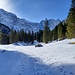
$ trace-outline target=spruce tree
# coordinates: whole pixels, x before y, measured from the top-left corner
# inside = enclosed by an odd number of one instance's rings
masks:
[[[34,41],[34,32],[32,30],[31,38],[31,42],[33,45]]]
[[[43,41],[44,43],[48,43],[50,40],[50,29],[48,25],[48,20],[46,19],[44,23],[45,24],[43,32]]]
[[[19,33],[15,31],[14,34],[15,35],[14,38],[14,43],[18,42],[19,40]]]
[[[10,43],[14,43],[14,38],[15,34],[14,36],[15,31],[12,29],[9,35],[9,39]]]
[[[34,35],[34,40],[37,40],[37,32],[35,32]]]
[[[67,22],[68,23],[66,36],[68,37],[66,38],[75,38],[75,0],[72,0],[72,4],[68,15]]]
[[[36,32],[36,39],[39,43],[39,32]]]
[[[39,34],[40,38],[39,36],[39,42],[43,42],[43,30],[39,30]]]
[[[58,38],[58,26],[56,26],[52,31],[52,40],[57,40]]]
[[[38,42],[42,42],[43,40],[43,32],[44,31],[40,30],[37,32],[36,38]]]
[[[67,23],[65,21],[63,24],[63,36],[64,40],[66,37],[67,27]]]
[[[59,22],[58,29],[58,38],[59,40],[63,39],[63,26],[62,21],[60,24]]]
[[[19,33],[19,41],[22,42],[25,40],[24,35],[25,33],[23,29],[21,29],[21,31]]]
[[[27,34],[28,33],[24,32],[24,42],[27,42]]]
[[[29,29],[27,36],[27,40],[29,44],[31,41],[31,33]]]

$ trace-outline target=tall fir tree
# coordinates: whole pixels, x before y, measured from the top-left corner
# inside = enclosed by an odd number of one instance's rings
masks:
[[[43,41],[44,43],[48,43],[50,40],[50,29],[48,25],[48,20],[46,19],[44,23],[45,24],[43,32]]]
[[[15,35],[14,38],[14,43],[18,42],[19,40],[19,33],[15,31],[14,34]]]
[[[67,22],[63,22],[63,38],[65,39],[66,38],[67,26]]]
[[[39,43],[39,39],[40,35],[39,37],[39,32],[36,32],[36,39]]]
[[[29,44],[31,41],[31,33],[29,29],[27,36],[27,40]]]
[[[24,42],[27,42],[27,34],[28,33],[24,32],[24,36],[23,36],[24,38]]]
[[[34,41],[34,32],[32,30],[31,38],[31,42],[33,45]]]
[[[9,39],[10,43],[14,43],[14,39],[15,35],[14,36],[15,32],[13,29],[12,29],[9,35]]]
[[[58,26],[58,38],[59,40],[63,39],[63,25],[61,21]]]
[[[58,26],[56,26],[52,31],[52,40],[57,40],[58,38]]]
[[[39,30],[39,34],[40,38],[39,36],[39,42],[43,42],[43,30]]]
[[[23,29],[21,29],[21,31],[19,33],[19,41],[23,42],[25,39],[24,34],[25,36],[25,33]]]
[[[75,0],[72,0],[72,4],[68,15],[67,23],[68,23],[66,36],[68,37],[66,38],[75,38]]]

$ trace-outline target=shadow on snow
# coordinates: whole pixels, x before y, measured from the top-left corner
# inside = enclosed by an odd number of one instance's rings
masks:
[[[44,64],[41,59],[32,57],[23,53],[15,51],[12,51],[0,50],[0,75],[75,75],[75,64],[63,64],[63,63],[59,65],[55,65],[57,63],[58,64],[59,62],[56,62],[49,65]]]

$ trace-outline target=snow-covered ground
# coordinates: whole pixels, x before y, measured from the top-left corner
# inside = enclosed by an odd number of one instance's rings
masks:
[[[22,45],[20,46],[10,44],[12,45],[0,45],[0,75],[75,75],[75,44],[68,44],[71,42],[75,42],[75,39],[67,40],[68,39],[61,41],[57,42],[53,42],[48,44],[43,44],[43,47],[27,46],[23,46]]]

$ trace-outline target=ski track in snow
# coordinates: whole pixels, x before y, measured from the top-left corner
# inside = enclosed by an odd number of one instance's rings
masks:
[[[38,48],[33,47],[35,46],[21,46],[11,45],[13,44],[9,45],[0,45],[0,75],[75,75],[75,45],[70,45],[69,43],[73,41],[75,41],[75,39],[69,40],[66,39],[66,40],[61,41],[57,42],[53,42],[49,44],[45,45],[43,43],[44,47]]]

